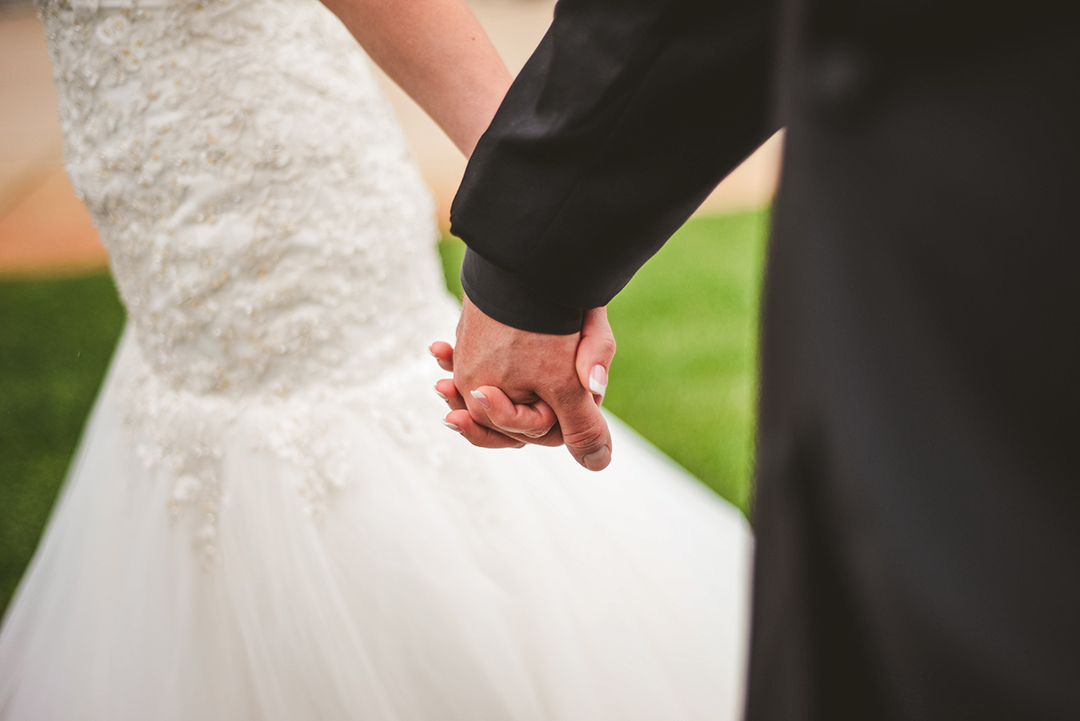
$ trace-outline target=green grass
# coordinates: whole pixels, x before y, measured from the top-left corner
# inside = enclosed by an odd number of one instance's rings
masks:
[[[35,548],[122,327],[124,314],[111,279],[104,274],[87,277],[43,280],[5,280],[0,283],[0,610],[4,609]]]
[[[747,511],[751,487],[754,415],[756,395],[756,330],[761,271],[768,220],[767,210],[690,220],[609,305],[609,318],[619,347],[612,368],[605,405],[723,497]],[[460,297],[461,290],[457,272],[465,248],[458,240],[441,243],[449,287]]]
[[[759,280],[766,221],[765,212],[691,220],[608,308],[619,345],[605,405],[722,495],[746,510],[750,487],[755,376],[755,333]],[[42,280],[0,280],[0,609],[2,613],[35,548],[121,329],[124,314],[109,276],[100,274],[86,277]],[[456,240],[440,244],[449,287],[460,295],[457,270],[464,247]]]
[[[609,305],[609,316],[618,345],[605,405],[722,496],[747,511],[751,486],[754,418],[756,399],[756,328],[767,214],[763,212],[697,219],[687,224]]]

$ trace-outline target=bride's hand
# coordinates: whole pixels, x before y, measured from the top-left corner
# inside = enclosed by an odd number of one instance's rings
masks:
[[[519,448],[525,445],[524,441],[480,425],[470,415],[459,415],[452,418],[448,415],[443,422],[449,428],[460,433],[475,445],[487,448]],[[468,414],[468,409],[452,378],[438,380],[435,386],[435,392],[447,404],[451,411],[464,411]],[[429,349],[441,368],[453,373],[453,346],[443,341],[436,341]]]
[[[586,467],[597,470],[607,465],[610,454],[611,443],[606,424],[593,405],[599,406],[606,390],[608,372],[616,347],[604,307],[586,312],[581,333],[573,337],[545,336],[538,334],[525,334],[524,343],[539,344],[546,352],[533,354],[533,361],[523,371],[536,373],[541,384],[549,384],[545,391],[530,391],[522,402],[515,404],[502,389],[491,385],[483,385],[471,391],[472,404],[467,403],[452,379],[443,379],[436,384],[436,391],[452,409],[445,422],[475,445],[492,448],[518,446],[525,442],[546,445],[557,445],[567,441],[557,415],[569,420],[569,427],[574,429],[567,444],[572,454]],[[569,341],[574,351],[576,382],[569,388],[559,373],[542,368],[545,364],[535,359],[562,355],[560,350]],[[443,370],[455,371],[454,347],[444,341],[431,345],[431,352]],[[468,304],[464,312],[477,316],[475,322],[494,325],[496,331],[519,333],[498,324]],[[558,414],[542,397],[552,394],[555,405],[563,411]],[[576,399],[583,397],[593,402],[576,403]]]

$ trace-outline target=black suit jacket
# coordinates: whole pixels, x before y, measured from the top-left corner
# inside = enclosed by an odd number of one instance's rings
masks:
[[[889,0],[729,1],[561,0],[551,28],[475,151],[452,211],[452,230],[469,244],[461,279],[471,299],[490,316],[516,327],[556,334],[577,331],[583,309],[606,304],[731,169],[781,124],[787,128],[781,186],[775,205],[764,296],[755,524],[758,536],[748,709],[749,719],[1074,719],[1080,716],[1080,237],[1076,207],[1080,199],[1080,31],[1074,9],[1038,2],[1004,4]]]

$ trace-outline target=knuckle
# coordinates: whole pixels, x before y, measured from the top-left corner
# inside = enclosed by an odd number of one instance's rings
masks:
[[[519,418],[519,420],[522,426],[534,432],[546,432],[551,429],[555,422],[555,418],[536,412],[532,412]]]
[[[532,429],[524,429],[518,432],[522,435],[532,439],[542,438],[547,435],[551,429],[551,425]]]
[[[604,429],[598,426],[593,426],[585,429],[574,431],[563,431],[563,439],[566,445],[585,449],[598,447],[604,444],[606,437]]]
[[[556,424],[546,433],[531,441],[533,444],[552,447],[563,445],[563,437],[560,425]]]
[[[545,432],[549,430],[557,424],[558,420],[553,410],[545,404],[535,406],[533,411],[534,423],[535,427],[543,427]]]

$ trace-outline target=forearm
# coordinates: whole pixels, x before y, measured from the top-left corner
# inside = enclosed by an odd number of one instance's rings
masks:
[[[560,0],[551,29],[517,79],[470,162],[451,211],[452,231],[470,246],[462,272],[465,289],[482,310],[503,323],[539,333],[569,333],[579,326],[583,310],[605,305],[692,212],[717,183],[775,130],[768,108],[773,0]]]
[[[324,4],[337,15],[373,60],[415,101],[425,110],[466,156],[470,156],[478,140],[488,126],[512,81],[512,77],[465,0],[323,0]]]

